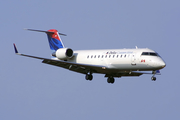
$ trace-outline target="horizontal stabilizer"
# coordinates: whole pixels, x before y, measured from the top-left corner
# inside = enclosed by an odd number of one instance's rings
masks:
[[[39,32],[52,33],[53,33],[55,32],[49,31],[40,30],[30,29],[24,29],[26,30]],[[68,36],[66,34],[60,33],[59,34],[59,35]]]

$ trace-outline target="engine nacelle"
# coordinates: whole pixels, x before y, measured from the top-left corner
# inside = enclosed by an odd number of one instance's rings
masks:
[[[72,57],[73,55],[73,50],[69,48],[62,48],[58,49],[54,54],[51,55],[57,57],[59,59],[63,60],[67,60],[67,59]]]

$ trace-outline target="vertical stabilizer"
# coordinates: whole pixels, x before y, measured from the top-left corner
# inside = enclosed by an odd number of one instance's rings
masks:
[[[62,42],[60,37],[58,31],[54,29],[50,29],[50,30],[47,31],[49,32],[46,32],[48,39],[50,47],[50,48],[52,51],[52,53],[59,49],[60,48],[64,48],[63,42]]]
[[[52,52],[53,53],[59,49],[61,48],[65,48],[64,47],[63,43],[59,35],[62,35],[67,36],[65,34],[59,33],[58,32],[56,29],[51,29],[47,31],[41,30],[29,29],[25,29],[27,30],[39,32],[43,32],[47,34],[48,39],[50,47],[50,48]]]

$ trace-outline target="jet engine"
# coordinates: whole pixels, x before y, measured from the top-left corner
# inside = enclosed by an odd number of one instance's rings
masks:
[[[72,57],[73,55],[73,50],[69,48],[61,48],[59,49],[54,53],[51,55],[58,58],[59,59],[63,60],[67,60],[67,59]]]

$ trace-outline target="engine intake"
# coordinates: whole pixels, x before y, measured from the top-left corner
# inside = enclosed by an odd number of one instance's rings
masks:
[[[51,55],[57,57],[59,59],[63,60],[67,60],[67,59],[72,57],[73,55],[73,50],[69,48],[61,48],[59,49],[54,53]]]

